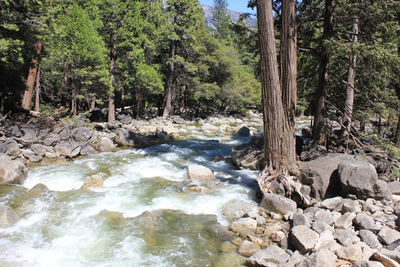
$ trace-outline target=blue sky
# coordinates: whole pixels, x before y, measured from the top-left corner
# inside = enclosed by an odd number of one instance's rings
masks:
[[[234,11],[241,12],[255,13],[255,10],[254,10],[247,8],[248,1],[246,0],[227,0],[227,1],[229,5],[229,9]],[[206,5],[213,6],[213,0],[199,0],[202,5]]]

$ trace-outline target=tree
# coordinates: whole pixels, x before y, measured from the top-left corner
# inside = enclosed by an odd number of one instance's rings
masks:
[[[215,0],[213,1],[214,5],[214,8],[212,12],[212,21],[211,19],[212,24],[215,28],[215,33],[216,37],[226,42],[231,42],[232,36],[231,31],[232,33],[231,26],[231,20],[228,13],[228,4],[226,0]]]

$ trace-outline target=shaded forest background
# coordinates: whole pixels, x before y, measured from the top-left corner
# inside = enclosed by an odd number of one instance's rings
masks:
[[[227,1],[215,0],[211,23],[207,23],[203,9],[196,0],[138,1],[110,0],[71,1],[21,0],[5,0],[0,3],[0,113],[4,114],[21,105],[26,109],[34,109],[43,113],[51,113],[61,109],[72,115],[103,108],[107,121],[115,121],[115,109],[121,110],[131,106],[134,117],[141,118],[150,116],[178,114],[193,117],[219,113],[234,114],[250,109],[261,109],[261,93],[258,34],[257,28],[247,23],[249,15],[244,14],[233,22],[227,11]],[[400,87],[399,29],[400,5],[398,1],[348,0],[327,0],[323,1],[306,0],[297,2],[298,94],[297,115],[314,115],[323,114],[322,118],[345,123],[347,93],[349,88],[354,89],[354,106],[351,111],[353,124],[357,129],[374,131],[382,137],[389,137],[400,145],[399,107]],[[273,1],[277,46],[279,46],[281,23],[281,1]],[[324,97],[323,106],[317,105],[322,93]],[[372,130],[368,128],[372,121],[377,127]],[[255,1],[250,1],[249,6],[255,6]]]

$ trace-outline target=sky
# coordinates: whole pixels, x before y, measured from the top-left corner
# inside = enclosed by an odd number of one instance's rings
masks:
[[[233,11],[241,12],[254,13],[255,13],[255,10],[254,10],[247,8],[248,1],[246,0],[227,0],[228,4],[229,4],[228,8]],[[213,6],[213,0],[199,0],[202,5],[206,5]]]

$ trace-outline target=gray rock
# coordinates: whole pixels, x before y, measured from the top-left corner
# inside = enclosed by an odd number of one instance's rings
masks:
[[[90,145],[86,145],[82,146],[80,153],[81,155],[85,156],[95,154],[97,151]]]
[[[359,261],[354,263],[352,266],[353,267],[385,267],[384,265],[379,262],[375,261],[368,261],[362,260],[364,261]]]
[[[388,186],[390,190],[393,195],[400,195],[400,182],[396,181],[389,183]]]
[[[42,156],[38,155],[37,155],[31,150],[20,150],[22,151],[22,155],[31,162],[33,163],[37,163],[41,161],[43,158]]]
[[[360,239],[354,231],[349,229],[336,229],[334,233],[334,237],[338,242],[344,246],[349,246],[360,241]]]
[[[56,134],[51,134],[46,137],[46,138],[41,141],[44,145],[49,146],[55,146],[60,140],[60,136]]]
[[[241,232],[247,230],[255,231],[257,227],[257,221],[251,218],[242,218],[238,220],[233,222],[230,226],[231,229],[235,232]]]
[[[222,215],[226,216],[229,220],[231,220],[238,219],[242,217],[247,213],[257,208],[257,204],[253,202],[250,202],[242,200],[233,200],[224,205],[221,210]]]
[[[368,230],[360,230],[359,233],[359,235],[362,241],[366,243],[369,247],[374,248],[378,248],[382,247],[382,246],[379,241],[377,236],[372,232]]]
[[[353,212],[357,213],[361,211],[362,209],[361,205],[360,204],[357,200],[347,199],[343,199],[343,203],[342,212]]]
[[[333,224],[335,221],[334,217],[332,215],[329,211],[321,209],[315,213],[314,220],[317,221],[323,222],[329,225],[333,225]]]
[[[249,144],[243,144],[232,148],[232,150],[231,157],[236,166],[242,169],[260,170],[262,168],[264,159],[264,153],[262,147],[257,146]]]
[[[87,128],[83,127],[79,127],[72,130],[71,134],[74,139],[79,142],[85,142],[89,140],[93,135],[94,134],[93,131]]]
[[[243,256],[249,257],[253,255],[260,250],[260,246],[259,246],[256,244],[247,240],[244,240],[240,245],[238,249],[239,254]]]
[[[115,131],[116,137],[115,142],[119,145],[123,146],[127,146],[144,147],[149,145],[149,144],[145,137],[134,132],[123,128],[120,128]]]
[[[383,241],[384,244],[388,245],[399,239],[400,239],[400,232],[397,231],[386,226],[383,226],[380,230],[378,234],[379,238]]]
[[[329,225],[323,222],[319,221],[316,221],[312,223],[312,229],[319,233],[321,233],[327,230],[332,230],[332,227]]]
[[[17,223],[20,218],[20,216],[11,209],[12,208],[6,206],[0,205],[0,228],[9,227]]]
[[[72,158],[79,156],[81,148],[79,145],[79,144],[73,142],[67,141],[61,141],[61,142],[57,144],[54,148],[55,152],[60,155],[63,156],[67,157]]]
[[[318,233],[303,225],[299,225],[301,226],[296,226],[291,229],[290,236],[292,243],[293,246],[303,254],[308,252],[312,250],[316,244],[318,240],[319,236]]]
[[[296,267],[336,267],[336,262],[337,258],[335,254],[334,254],[330,251],[326,249],[322,249],[312,254],[304,260],[297,264]]]
[[[297,203],[292,200],[280,195],[266,193],[264,196],[260,206],[266,209],[267,210],[278,213],[283,215],[288,213],[293,212],[293,213],[297,211]]]
[[[0,184],[22,184],[25,180],[27,176],[27,171],[28,171],[24,164],[18,160],[11,160],[11,158],[5,154],[0,154]]]
[[[352,246],[343,247],[337,250],[336,253],[336,254],[340,260],[341,259],[346,260],[352,262],[356,262],[362,260],[363,256],[362,248],[356,245],[350,245]]]
[[[0,153],[6,153],[7,150],[6,145],[5,143],[0,143]]]
[[[238,135],[246,137],[250,136],[250,129],[248,127],[244,126],[242,127],[237,131],[237,135]]]
[[[13,159],[14,159],[20,156],[21,152],[21,148],[20,150],[18,143],[14,140],[11,139],[11,140],[6,141],[5,146],[6,144],[6,154],[12,158]]]
[[[322,202],[321,203],[321,207],[324,208],[328,209],[332,211],[335,210],[335,211],[339,211],[341,210],[343,205],[343,201],[342,197],[333,197],[335,198],[330,198],[326,199]]]
[[[260,250],[252,256],[247,260],[247,264],[251,266],[275,266],[279,264],[283,264],[287,262],[290,258],[290,256],[285,250],[281,248],[276,245],[271,245],[266,248],[261,250]]]
[[[379,180],[374,166],[366,161],[357,160],[355,161],[348,161],[340,163],[338,167],[338,172],[340,181],[344,194],[353,194],[357,196],[357,198],[362,199],[372,198],[379,199],[390,198],[391,194],[385,182],[381,180]]]
[[[19,139],[21,143],[30,144],[37,141],[37,134],[34,129],[28,128],[22,128],[21,130],[23,134],[21,138]]]
[[[192,164],[187,167],[187,174],[189,179],[198,181],[206,183],[214,180],[215,178],[213,171],[206,167],[205,166]]]
[[[55,128],[54,133],[59,136],[60,140],[67,140],[71,138],[72,130],[73,129],[72,126],[65,126],[63,127]]]
[[[348,212],[344,214],[337,219],[335,223],[335,228],[346,229],[350,228],[352,226],[354,218],[357,216],[355,215],[357,214]]]
[[[97,150],[101,152],[111,152],[115,151],[115,146],[113,142],[110,138],[106,137],[102,137],[97,144]]]
[[[304,225],[308,227],[310,227],[310,223],[307,217],[303,214],[302,214],[297,213],[293,214],[292,222],[292,226]]]
[[[380,227],[375,222],[373,218],[368,215],[364,213],[358,213],[354,220],[354,224],[360,229],[363,229],[373,231],[379,231]]]
[[[43,157],[46,153],[47,152],[53,153],[54,151],[54,149],[52,147],[43,145],[41,144],[32,144],[31,146],[31,150],[36,154]]]
[[[379,252],[375,252],[373,255],[373,257],[383,264],[386,267],[400,267],[400,264],[395,260],[384,254]]]

